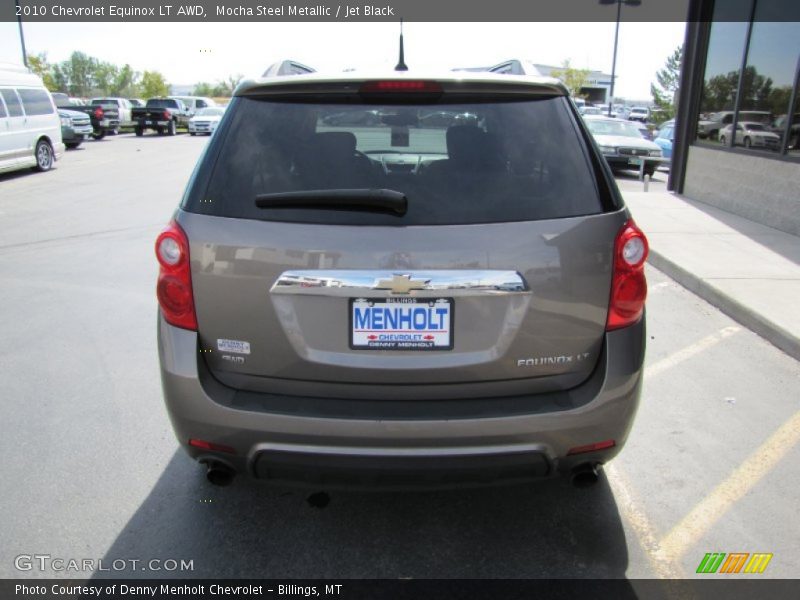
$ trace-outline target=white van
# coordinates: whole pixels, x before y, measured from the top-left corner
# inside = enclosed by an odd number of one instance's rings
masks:
[[[169,98],[181,100],[185,104],[187,109],[193,117],[200,109],[211,107],[218,107],[217,103],[212,99],[207,97],[187,96],[169,96]]]
[[[52,168],[55,161],[61,157],[65,149],[62,139],[60,119],[50,94],[45,87],[41,79],[22,66],[0,64],[0,172],[4,172],[32,167],[40,171],[46,171]]]

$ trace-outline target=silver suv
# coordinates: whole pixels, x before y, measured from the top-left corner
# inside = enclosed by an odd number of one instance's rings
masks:
[[[630,218],[607,166],[561,83],[553,79],[482,73],[449,73],[434,79],[392,72],[385,77],[303,75],[267,78],[241,84],[191,178],[173,221],[157,239],[159,316],[158,339],[164,397],[178,440],[191,457],[206,465],[210,482],[225,485],[239,472],[263,480],[321,485],[438,486],[527,480],[561,474],[584,486],[597,480],[597,467],[620,451],[631,427],[640,393],[645,341],[644,321],[646,238]]]

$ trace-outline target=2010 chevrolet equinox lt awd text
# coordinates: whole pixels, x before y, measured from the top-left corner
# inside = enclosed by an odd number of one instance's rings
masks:
[[[444,486],[521,481],[561,474],[582,485],[596,481],[597,468],[620,451],[630,430],[639,400],[645,344],[644,316],[646,240],[625,207],[608,168],[561,83],[553,79],[483,73],[452,73],[430,78],[392,72],[384,77],[303,75],[270,77],[241,84],[194,172],[172,221],[157,239],[160,361],[165,402],[179,442],[192,457],[207,466],[210,482],[225,485],[238,473],[265,480],[319,485]]]

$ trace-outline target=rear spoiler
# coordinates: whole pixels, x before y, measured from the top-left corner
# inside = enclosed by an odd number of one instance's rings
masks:
[[[286,59],[282,61],[276,62],[269,66],[266,71],[262,74],[262,77],[270,77],[290,75],[297,75],[308,74],[317,72],[312,68],[295,61]]]

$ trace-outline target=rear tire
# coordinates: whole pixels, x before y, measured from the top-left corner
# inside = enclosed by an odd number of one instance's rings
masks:
[[[749,137],[745,137],[744,140],[744,144],[745,148],[751,148],[752,143],[750,138]]]
[[[725,136],[720,136],[719,139],[720,144],[723,145],[727,145]]]
[[[176,125],[175,121],[170,121],[169,126],[168,124],[167,135],[172,136],[176,135]]]
[[[163,127],[157,127],[157,134],[161,136],[165,135],[164,134],[164,130]]]
[[[49,171],[52,167],[54,162],[54,155],[52,147],[48,141],[42,139],[37,142],[35,150],[36,165],[35,169],[41,172]]]
[[[135,134],[138,138],[139,137],[143,136],[144,131],[143,130],[141,127],[136,127],[135,130]]]
[[[106,130],[102,130],[98,132],[92,135],[95,140],[102,140],[106,135]]]
[[[190,136],[196,136],[196,133],[194,132],[189,132]]]

